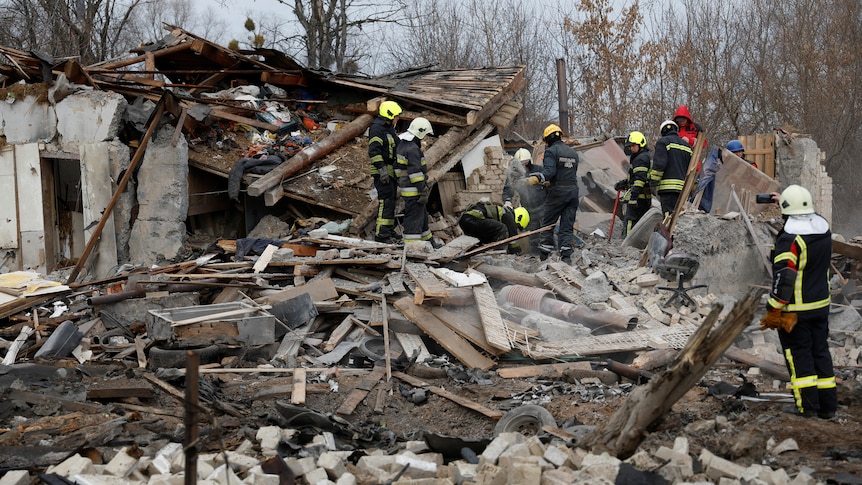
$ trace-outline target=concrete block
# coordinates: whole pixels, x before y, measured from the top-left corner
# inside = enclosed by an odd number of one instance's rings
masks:
[[[331,452],[326,452],[321,454],[317,461],[317,467],[325,469],[329,477],[335,480],[347,471],[343,458],[339,455]]]
[[[210,460],[203,460],[199,459],[197,465],[197,473],[198,479],[206,479],[215,472],[216,468]]]
[[[789,485],[790,481],[790,477],[784,469],[773,470],[769,467],[757,464],[751,464],[744,472],[740,478],[740,480],[746,483],[764,483],[770,485]]]
[[[254,444],[250,440],[246,439],[232,451],[236,453],[247,455],[254,455]]]
[[[118,477],[109,475],[95,474],[80,474],[69,477],[76,485],[143,485],[145,482],[129,480],[127,477]]]
[[[700,455],[700,459],[704,467],[704,473],[709,477],[716,480],[722,477],[737,479],[741,477],[745,470],[745,468],[737,464],[712,454],[709,450],[703,449]]]
[[[533,455],[530,445],[526,442],[522,443],[517,443],[507,448],[500,456],[500,458],[507,457],[529,457]]]
[[[364,472],[381,481],[384,481],[389,479],[395,463],[395,457],[388,455],[371,455],[361,457],[357,463],[357,467]]]
[[[528,463],[517,463],[512,466],[507,468],[510,483],[533,484],[540,483],[543,471],[540,465]]]
[[[280,442],[282,437],[282,429],[277,426],[266,426],[258,429],[255,437],[263,450],[275,450]]]
[[[274,252],[272,257],[271,262],[284,262],[289,261],[295,257],[295,253],[293,249],[289,248],[279,248]]]
[[[231,468],[224,464],[222,464],[212,471],[206,478],[206,480],[213,482],[219,485],[240,485],[242,481],[233,471]],[[201,476],[200,472],[198,476]]]
[[[546,471],[542,475],[540,485],[567,485],[579,482],[579,476],[575,471],[565,467]]]
[[[106,466],[104,473],[110,475],[118,477],[126,477],[137,464],[138,460],[130,456],[123,451],[121,451],[115,455]]]
[[[657,285],[661,280],[660,276],[656,274],[652,273],[649,273],[638,276],[635,280],[636,284],[641,287],[648,287]]]
[[[125,110],[127,102],[124,97],[118,94],[109,92],[82,91],[71,94],[56,104],[57,129],[64,150],[78,153],[77,149],[81,144],[112,140],[116,138],[122,125],[122,116]]]
[[[580,465],[581,471],[588,473],[591,477],[604,477],[614,483],[619,470],[619,466],[623,462],[605,452],[600,455],[590,454],[585,455]]]
[[[422,458],[409,452],[405,452],[395,456],[395,462],[400,469],[407,464],[408,468],[406,475],[415,479],[428,478],[434,478],[437,474],[438,464],[433,461],[429,461]]]
[[[449,464],[449,475],[455,483],[461,484],[467,482],[473,482],[478,473],[479,465],[468,463],[462,460],[458,460]]]
[[[409,451],[416,454],[428,452],[430,449],[425,441],[408,441],[403,444],[404,450]]]
[[[312,470],[305,475],[305,480],[310,484],[318,484],[322,482],[328,481],[328,475],[326,471],[322,468],[316,468]]]
[[[524,441],[524,436],[519,433],[501,433],[489,444],[480,456],[480,460],[484,461],[491,464],[495,464],[503,452],[513,445]]]
[[[661,446],[654,452],[654,456],[668,463],[673,458],[674,450],[665,446]]]
[[[820,482],[815,479],[808,473],[804,471],[800,471],[789,485],[814,485]]]
[[[150,476],[148,482],[147,480],[147,485],[184,485],[184,476],[181,474],[173,474],[168,473],[164,474],[155,474]]]
[[[91,460],[76,453],[56,466],[49,466],[45,473],[53,473],[65,477],[70,477],[74,475],[87,474],[91,474],[95,473],[95,468]]]
[[[673,448],[674,452],[680,454],[685,455],[689,455],[689,444],[687,438],[683,437],[676,437],[674,442],[674,446]]]
[[[550,463],[559,468],[565,464],[569,457],[567,452],[555,446],[551,446],[546,449],[544,455],[543,453],[543,458]]]
[[[24,470],[14,470],[6,473],[0,480],[0,485],[30,485],[30,479],[28,471]]]
[[[249,473],[243,481],[242,483],[248,485],[280,485],[280,477],[277,475],[260,473],[258,474],[253,474]]]
[[[147,469],[150,475],[154,475],[169,474],[171,471],[171,461],[167,456],[163,455],[158,455],[150,461],[148,465]]]
[[[508,478],[507,471],[500,467],[488,462],[484,463],[480,462],[475,480],[475,483],[481,485],[505,485],[509,483],[517,483],[515,482],[509,482]]]
[[[7,144],[32,143],[55,139],[57,122],[56,112],[43,102],[40,102],[36,96],[28,96],[16,99],[11,103],[7,102],[4,95],[4,102],[0,103],[0,136],[5,136]]]
[[[350,473],[346,473],[341,476],[337,479],[336,485],[357,485],[357,477]]]
[[[259,460],[256,458],[236,452],[228,451],[223,456],[227,456],[228,462],[232,469],[242,474],[246,472],[251,468],[259,464]]]
[[[285,462],[295,477],[300,477],[317,468],[314,457],[295,458],[293,457],[287,457]]]

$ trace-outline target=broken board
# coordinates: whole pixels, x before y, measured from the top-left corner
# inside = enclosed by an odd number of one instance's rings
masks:
[[[410,297],[403,297],[394,303],[395,307],[420,328],[464,364],[470,368],[488,370],[496,364],[477,350],[466,340],[453,332],[441,321],[426,309],[414,303]]]
[[[478,244],[480,240],[474,237],[465,235],[460,235],[441,248],[437,249],[426,258],[430,261],[445,260],[453,260],[471,248]]]
[[[406,263],[406,271],[417,284],[417,288],[415,294],[415,303],[421,304],[426,297],[435,298],[444,298],[448,297],[450,293],[447,286],[435,276],[431,272],[426,265],[418,263]]]
[[[345,416],[352,414],[356,407],[380,381],[386,373],[386,366],[375,366],[369,375],[360,381],[336,411],[337,414]]]
[[[499,310],[494,293],[489,284],[487,282],[481,285],[474,286],[473,290],[486,338],[489,344],[497,348],[508,352],[512,347],[508,337],[508,332]]]
[[[563,299],[571,303],[578,303],[580,293],[578,290],[582,289],[584,277],[576,270],[572,267],[563,263],[549,263],[547,271],[540,272],[535,275],[547,286]]]

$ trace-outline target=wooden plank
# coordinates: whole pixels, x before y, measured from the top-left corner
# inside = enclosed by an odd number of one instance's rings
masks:
[[[508,332],[499,310],[494,293],[489,284],[486,282],[481,285],[474,286],[473,290],[486,338],[489,344],[501,350],[508,351],[512,348],[508,338]]]
[[[479,352],[467,341],[460,336],[452,333],[447,326],[426,309],[414,303],[410,297],[404,297],[395,302],[395,307],[411,321],[418,326],[460,361],[469,367],[487,370],[493,367],[495,363]]]
[[[280,247],[270,244],[265,248],[265,249],[253,266],[253,271],[255,274],[260,273],[265,269],[270,262],[275,252]]]
[[[352,315],[347,315],[342,321],[331,333],[329,338],[322,348],[323,352],[330,352],[343,340],[353,327]]]
[[[451,260],[456,258],[480,242],[479,239],[471,236],[461,235],[451,241],[441,248],[437,249],[428,256],[428,260],[432,261],[441,260]]]
[[[279,385],[271,385],[268,381],[264,389],[260,389],[252,395],[252,399],[256,400],[263,399],[272,399],[291,396],[294,388],[293,384]],[[330,392],[329,384],[325,383],[313,383],[307,384],[305,390],[306,394],[324,394]]]
[[[757,367],[765,372],[786,382],[790,381],[789,373],[785,365],[775,363],[761,358],[754,354],[741,349],[735,346],[731,346],[724,352],[723,356],[732,360],[748,365]]]
[[[331,278],[325,278],[318,280],[314,280],[300,287],[290,288],[268,295],[259,298],[254,301],[260,304],[272,304],[292,299],[305,293],[309,293],[315,302],[320,301],[333,300],[338,298],[338,293]]]
[[[504,414],[500,411],[488,408],[480,404],[462,397],[438,387],[430,385],[422,380],[401,372],[394,372],[393,376],[415,387],[420,387],[428,390],[435,394],[450,400],[462,406],[473,410],[493,419],[500,419]]]
[[[411,360],[415,352],[416,356],[417,354],[416,362],[424,362],[433,358],[427,349],[424,343],[419,335],[395,332],[395,336],[404,351],[404,354]]]
[[[485,335],[481,322],[478,308],[474,306],[463,307],[456,312],[445,307],[434,306],[428,309],[430,312],[452,330],[473,344],[492,355],[499,355],[506,352],[489,344]]]
[[[772,275],[772,264],[768,255],[770,251],[764,252],[764,248],[760,246],[756,233],[746,210],[743,206],[738,197],[734,188],[732,186],[731,191],[731,195],[736,204],[754,244],[758,254],[766,270],[767,275]]]
[[[385,376],[386,370],[384,366],[375,366],[369,375],[358,383],[356,387],[351,392],[336,411],[337,415],[348,416],[352,414],[356,407],[380,381]]]
[[[148,386],[130,385],[118,385],[117,387],[91,388],[87,390],[87,399],[118,399],[130,397],[143,398],[152,398],[154,394],[152,388]]]
[[[430,271],[426,265],[419,263],[407,263],[406,267],[406,271],[421,289],[421,293],[426,297],[431,297],[444,298],[450,295],[448,287],[435,276]],[[421,303],[423,299],[418,299],[417,303]]]
[[[197,323],[237,316],[249,313],[253,313],[271,308],[270,306],[266,305],[264,306],[248,308],[243,308],[221,312],[208,315],[203,315],[183,320],[172,322],[171,327],[185,326]]]
[[[10,387],[5,395],[4,400],[13,401],[21,401],[37,405],[54,405],[58,404],[67,411],[74,412],[82,412],[91,414],[95,414],[104,411],[104,406],[97,404],[74,401],[44,394],[27,391],[18,390]]]
[[[502,378],[527,378],[543,376],[563,376],[566,370],[573,369],[578,369],[591,370],[591,363],[585,362],[560,363],[502,368],[497,370],[498,375]]]
[[[306,368],[296,368],[293,375],[293,391],[291,395],[291,403],[295,405],[300,405],[305,404],[306,398]]]

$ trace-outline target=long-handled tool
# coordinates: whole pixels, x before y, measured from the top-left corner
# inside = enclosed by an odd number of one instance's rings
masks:
[[[608,241],[610,242],[612,237],[615,221],[617,217],[617,213],[620,197],[621,191],[617,190],[616,198],[615,201],[612,214],[612,218],[610,226],[610,229],[608,237]]]

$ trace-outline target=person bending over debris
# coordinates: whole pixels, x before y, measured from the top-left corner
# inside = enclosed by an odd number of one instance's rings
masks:
[[[423,241],[432,241],[432,235],[429,229],[428,214],[426,206],[430,192],[430,188],[427,183],[427,167],[425,157],[421,147],[421,141],[428,134],[433,134],[432,126],[426,118],[419,117],[413,120],[405,133],[401,135],[402,140],[398,146],[396,172],[405,207],[403,237],[404,243]]]
[[[518,207],[513,209],[488,202],[480,201],[467,208],[459,218],[459,225],[466,235],[478,238],[482,244],[487,244],[517,235],[520,229],[525,229],[530,221],[530,215],[527,209],[523,207]],[[508,243],[507,251],[511,254],[520,254],[522,250],[518,241]]]
[[[541,184],[549,188],[542,209],[541,227],[546,227],[559,221],[558,237],[561,260],[571,265],[574,239],[574,225],[579,201],[578,197],[577,172],[579,161],[578,154],[561,140],[562,130],[555,124],[550,124],[542,133],[547,146],[544,153],[542,171],[527,178],[529,185]],[[540,260],[546,260],[555,249],[553,231],[544,231],[540,240]]]
[[[692,156],[692,149],[678,134],[678,127],[674,121],[666,120],[660,126],[661,137],[656,143],[652,169],[650,173],[650,184],[657,187],[663,213],[667,215],[673,212],[685,183],[685,179]]]
[[[627,202],[625,213],[625,234],[627,235],[637,223],[650,208],[652,199],[647,183],[648,174],[652,162],[645,136],[640,131],[632,131],[624,143],[624,151],[630,158],[629,178],[620,181],[613,187],[617,190],[627,190],[628,194],[626,198]]]
[[[400,242],[395,230],[395,209],[397,198],[397,182],[394,170],[398,140],[395,128],[402,109],[395,101],[385,101],[380,104],[379,113],[369,129],[368,152],[371,163],[371,172],[378,197],[378,207],[375,231],[375,241],[395,244]]]
[[[828,320],[831,300],[829,282],[832,248],[831,232],[827,221],[815,212],[811,195],[807,189],[797,185],[790,185],[779,195],[773,193],[773,201],[776,197],[785,221],[784,226],[777,236],[772,251],[773,271],[772,286],[767,304],[767,313],[760,321],[760,329],[777,329],[790,377],[791,388],[795,399],[795,406],[786,411],[806,417],[817,416],[824,419],[832,419],[837,409],[837,393],[833,364],[827,341],[829,333]]]

